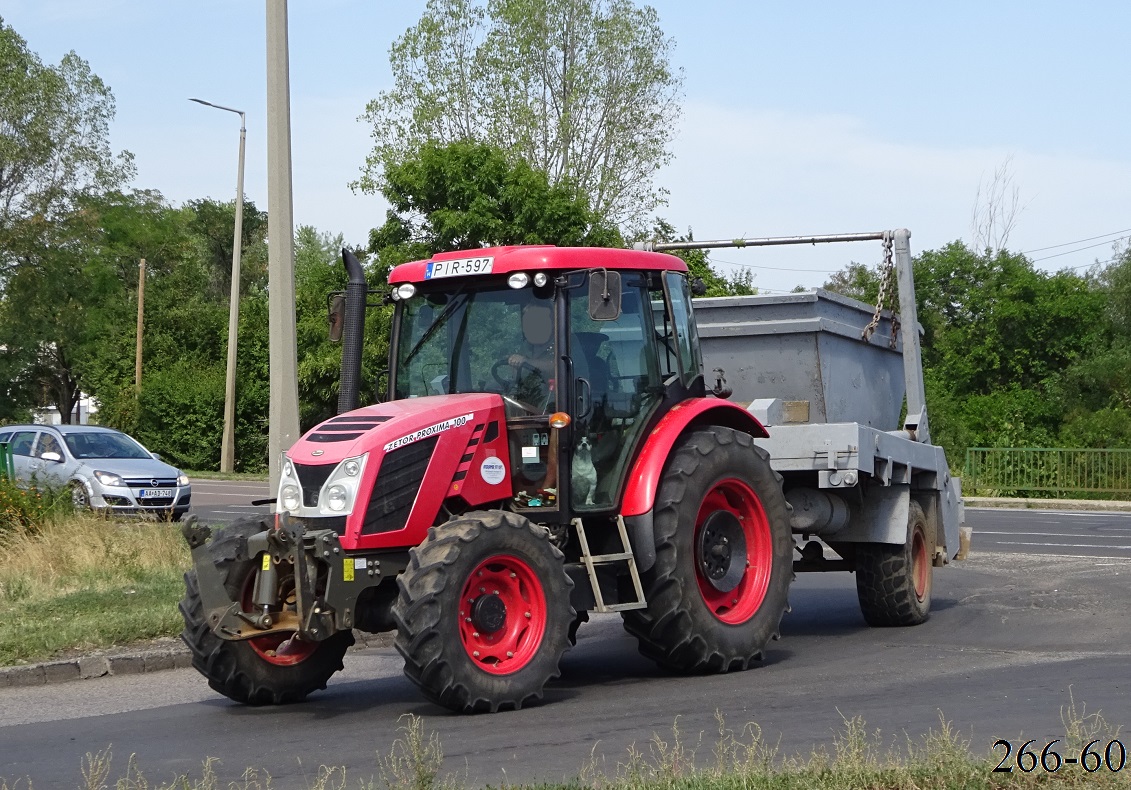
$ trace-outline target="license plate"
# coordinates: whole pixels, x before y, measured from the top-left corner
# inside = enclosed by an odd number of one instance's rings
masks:
[[[171,498],[174,494],[174,490],[167,488],[159,488],[155,489],[141,489],[139,492],[139,498]]]
[[[448,277],[487,274],[491,273],[493,265],[493,256],[485,256],[439,261],[432,261],[427,264],[425,279],[432,279]]]

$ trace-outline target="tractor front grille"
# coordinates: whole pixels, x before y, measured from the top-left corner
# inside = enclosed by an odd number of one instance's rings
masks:
[[[334,463],[315,465],[298,464],[292,462],[302,490],[303,503],[304,507],[316,507],[318,503],[319,492],[331,473],[338,465]]]
[[[439,438],[438,434],[389,452],[383,458],[371,495],[362,529],[362,535],[393,531],[404,528],[413,504],[421,486],[427,467]]]

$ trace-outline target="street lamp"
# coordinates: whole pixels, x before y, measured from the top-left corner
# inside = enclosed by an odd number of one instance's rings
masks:
[[[245,131],[245,112],[196,98],[188,100],[210,107],[239,114],[241,123],[235,213],[235,219],[229,316],[224,422],[221,453],[221,472],[232,472],[234,468],[235,450],[235,383],[238,329],[244,188]]]

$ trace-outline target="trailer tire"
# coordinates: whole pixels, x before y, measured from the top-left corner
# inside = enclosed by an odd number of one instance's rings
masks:
[[[640,652],[666,669],[686,673],[726,672],[745,669],[762,658],[766,643],[779,637],[780,620],[788,607],[788,589],[793,576],[792,563],[793,543],[780,476],[771,469],[767,453],[746,434],[722,427],[708,427],[689,434],[674,447],[657,491],[654,521],[656,558],[653,568],[641,575],[648,607],[623,613],[625,629],[638,639]]]
[[[857,543],[855,555],[857,590],[861,610],[867,623],[874,627],[901,627],[921,624],[928,619],[931,601],[932,576],[931,549],[934,545],[933,531],[918,503],[911,499],[909,506],[907,541],[901,545],[874,543]]]
[[[572,582],[566,572],[562,553],[550,543],[547,529],[509,511],[478,511],[465,514],[430,529],[427,538],[411,550],[408,568],[398,577],[399,595],[392,609],[397,628],[395,646],[405,660],[404,673],[432,702],[458,712],[495,712],[501,709],[517,709],[542,698],[546,683],[560,675],[559,661],[570,645],[569,632],[577,614],[569,602]]]
[[[346,650],[355,642],[351,630],[342,631],[320,642],[304,643],[297,652],[285,657],[273,658],[274,649],[286,639],[285,635],[271,635],[252,640],[230,641],[217,637],[207,623],[200,595],[197,574],[191,571],[185,574],[186,593],[179,606],[185,625],[181,637],[191,652],[193,666],[207,678],[210,687],[233,700],[251,705],[286,704],[300,701],[313,691],[324,689],[330,677],[343,668],[342,660]],[[223,575],[226,591],[237,601],[248,594],[250,580],[254,580],[257,562],[246,556],[246,539],[271,527],[269,521],[249,516],[217,531],[208,548],[213,561]]]

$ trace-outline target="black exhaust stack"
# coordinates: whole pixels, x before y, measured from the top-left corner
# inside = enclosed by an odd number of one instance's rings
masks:
[[[353,410],[359,407],[359,398],[363,341],[368,287],[362,267],[356,257],[347,249],[343,248],[342,253],[343,261],[349,276],[346,289],[343,346],[339,395],[337,409],[338,414]]]

